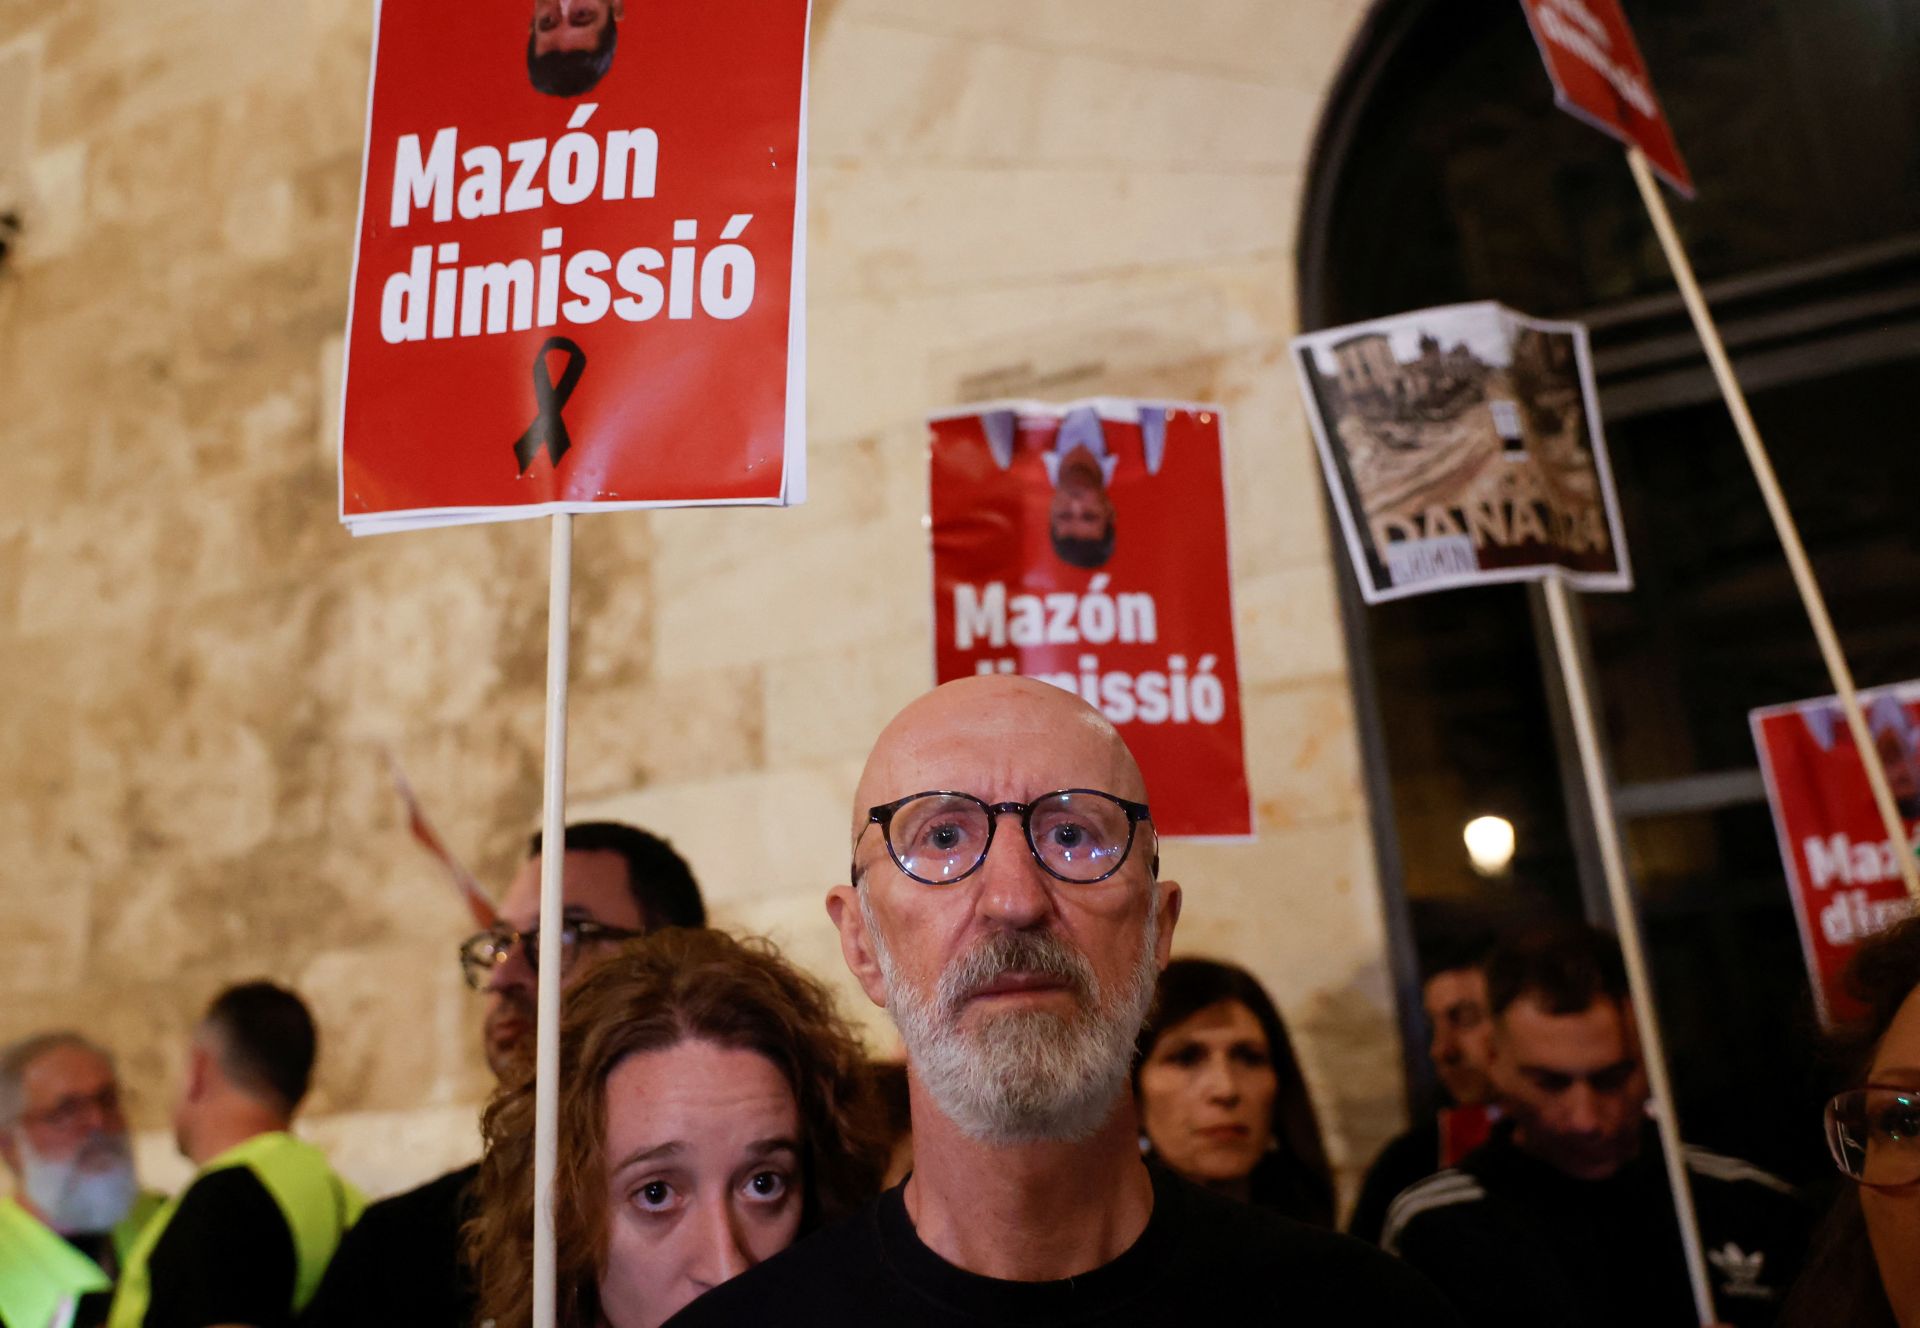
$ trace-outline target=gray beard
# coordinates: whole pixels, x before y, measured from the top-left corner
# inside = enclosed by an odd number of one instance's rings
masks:
[[[138,1195],[130,1144],[124,1135],[102,1133],[91,1139],[74,1159],[56,1162],[39,1157],[23,1138],[21,1188],[54,1230],[68,1235],[109,1231],[128,1213]],[[91,1168],[82,1168],[82,1156],[96,1164]]]
[[[970,1138],[996,1145],[1049,1141],[1074,1142],[1088,1139],[1108,1120],[1127,1087],[1136,1039],[1156,992],[1158,883],[1152,887],[1143,944],[1124,988],[1106,995],[1085,956],[1051,932],[999,932],[989,936],[943,971],[933,993],[918,989],[900,974],[873,916],[865,889],[859,901],[886,987],[887,1002],[917,1076],[942,1113]],[[974,1019],[970,1027],[959,1026],[968,995],[1008,971],[1026,971],[1065,979],[1079,1007],[1068,1016],[1045,1010],[1016,1010]]]

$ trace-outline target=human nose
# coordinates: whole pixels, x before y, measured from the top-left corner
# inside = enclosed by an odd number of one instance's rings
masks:
[[[998,827],[980,869],[981,887],[976,908],[980,916],[1010,929],[1025,929],[1036,925],[1052,911],[1053,901],[1041,869],[1031,853],[1024,830],[1012,813],[1001,813],[1008,819]]]
[[[124,1131],[125,1125],[118,1102],[117,1094],[113,1089],[75,1103],[75,1129],[83,1129],[88,1134]]]
[[[1564,1105],[1566,1125],[1570,1132],[1583,1135],[1597,1133],[1600,1126],[1597,1096],[1590,1086],[1581,1081],[1568,1090]]]
[[[698,1246],[689,1274],[690,1279],[704,1290],[717,1286],[746,1271],[754,1262],[745,1238],[744,1227],[730,1203],[706,1204],[697,1235]]]
[[[1208,1100],[1224,1105],[1233,1105],[1242,1096],[1237,1076],[1222,1056],[1209,1057],[1203,1064],[1200,1073],[1202,1090]]]

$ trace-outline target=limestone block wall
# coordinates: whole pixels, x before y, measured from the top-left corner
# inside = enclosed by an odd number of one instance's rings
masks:
[[[487,1077],[477,1052],[478,1011],[453,962],[464,916],[406,837],[380,763],[383,744],[400,753],[447,836],[489,880],[505,880],[538,813],[545,531],[532,523],[351,541],[334,522],[333,434],[372,14],[367,0],[0,2],[0,211],[18,210],[24,231],[0,278],[0,847],[7,962],[0,964],[0,1039],[57,1023],[82,1026],[121,1052],[151,1173],[178,1177],[163,1128],[187,1026],[215,988],[257,974],[298,984],[323,1022],[323,1064],[305,1125],[373,1192],[398,1188],[470,1156]],[[1292,236],[1311,130],[1363,0],[970,0],[815,0],[809,356],[813,500],[794,512],[713,510],[599,517],[578,523],[572,783],[575,812],[631,815],[686,850],[725,924],[768,933],[839,986],[884,1050],[892,1033],[845,979],[819,897],[844,872],[847,803],[864,749],[888,714],[929,681],[922,413],[977,396],[1148,393],[1220,402],[1228,414],[1239,627],[1259,842],[1169,845],[1165,867],[1189,888],[1180,948],[1239,959],[1269,983],[1296,1032],[1336,1159],[1351,1171],[1398,1122],[1397,1054],[1318,479],[1284,351],[1294,320]]]

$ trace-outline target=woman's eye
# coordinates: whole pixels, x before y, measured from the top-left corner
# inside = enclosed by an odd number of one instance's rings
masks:
[[[1189,1043],[1177,1049],[1169,1055],[1168,1060],[1175,1065],[1190,1068],[1202,1064],[1206,1058],[1206,1049],[1198,1044]]]
[[[664,1181],[652,1181],[641,1186],[632,1194],[632,1202],[643,1211],[661,1211],[669,1206],[674,1196],[673,1187]]]
[[[787,1178],[781,1173],[773,1171],[766,1171],[754,1174],[747,1182],[747,1188],[750,1194],[759,1199],[775,1199],[785,1194],[787,1190]]]
[[[1235,1049],[1234,1056],[1239,1063],[1247,1067],[1257,1069],[1269,1068],[1271,1064],[1270,1056],[1265,1050],[1255,1047],[1243,1046]]]

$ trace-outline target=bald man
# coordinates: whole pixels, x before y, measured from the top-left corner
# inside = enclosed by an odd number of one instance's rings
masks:
[[[868,1207],[692,1303],[674,1325],[908,1323],[936,1328],[1007,1323],[1160,1324],[1179,1322],[1424,1325],[1456,1322],[1436,1294],[1408,1269],[1364,1245],[1231,1202],[1144,1166],[1128,1079],[1130,1056],[1181,911],[1181,886],[1158,878],[1158,842],[1139,769],[1110,723],[1070,693],[1031,680],[997,675],[952,682],[910,704],[886,727],[868,760],[854,803],[851,881],[826,896],[846,962],[870,998],[893,1015],[906,1049],[916,1170]]]

